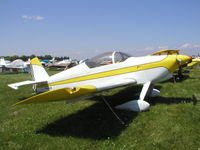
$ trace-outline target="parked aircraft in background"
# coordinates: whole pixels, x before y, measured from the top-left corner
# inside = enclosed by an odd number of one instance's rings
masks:
[[[165,49],[167,50],[161,50],[152,54],[153,55],[179,55],[180,51],[181,50],[171,50]]]
[[[2,67],[6,66],[10,64],[10,61],[5,60],[4,57],[1,57],[0,60],[0,67]]]
[[[55,57],[54,57],[50,60],[40,60],[40,61],[43,66],[47,66],[48,64],[56,62],[55,61]]]
[[[76,66],[51,76],[49,76],[38,59],[39,58],[35,58],[31,60],[32,75],[32,81],[25,81],[17,83],[9,84],[8,86],[14,89],[18,89],[19,86],[32,84],[36,85],[35,90],[38,94],[15,104],[16,105],[20,104],[35,103],[57,101],[64,100],[71,101],[75,101],[78,99],[84,99],[85,96],[89,96],[95,93],[114,88],[127,85],[131,85],[142,84],[143,86],[140,94],[138,99],[130,101],[115,107],[119,109],[124,109],[134,111],[142,111],[147,110],[150,106],[150,104],[144,100],[147,93],[150,93],[150,96],[158,96],[161,92],[158,90],[153,88],[152,84],[159,82],[167,80],[172,77],[172,73],[182,65],[186,64],[192,60],[192,58],[188,56],[182,55],[169,55],[137,57],[133,57],[127,54],[120,52],[115,51],[102,54],[87,60]]]
[[[187,64],[188,67],[192,67],[196,66],[199,62],[200,64],[200,57],[195,57],[197,58],[193,58],[191,63]]]
[[[65,59],[61,61],[54,61],[54,62],[47,65],[48,68],[55,68],[65,70],[77,65],[79,63],[75,60],[67,59]]]
[[[26,72],[30,72],[30,60],[25,62],[23,60],[19,59],[17,59],[11,62],[6,60],[2,57],[0,60],[0,72],[9,73],[13,73],[24,72],[22,73]]]

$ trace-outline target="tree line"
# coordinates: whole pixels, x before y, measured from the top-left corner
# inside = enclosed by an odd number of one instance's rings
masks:
[[[54,59],[60,61],[64,59],[68,59],[70,58],[65,56],[59,57],[54,57],[50,55],[38,56],[37,56],[33,54],[29,56],[24,55],[20,56],[16,55],[12,56],[1,56],[4,57],[5,60],[13,61],[17,59],[23,59],[21,60],[26,61],[30,58],[31,59],[35,57],[37,57],[42,60],[50,60],[54,58],[56,58]]]

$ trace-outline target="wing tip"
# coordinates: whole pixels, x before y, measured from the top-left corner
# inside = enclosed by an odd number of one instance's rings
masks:
[[[18,86],[15,86],[15,84],[8,84],[8,88],[9,87],[16,90],[18,89]]]

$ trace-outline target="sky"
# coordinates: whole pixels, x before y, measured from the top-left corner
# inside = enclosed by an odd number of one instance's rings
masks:
[[[101,53],[109,51],[120,51],[132,54],[134,56],[140,56],[147,55],[162,49],[181,49],[181,54],[194,55],[200,54],[200,1],[198,0],[0,0],[0,56],[15,55],[29,55],[33,54],[37,55],[68,56],[75,59],[80,59],[89,58]]]

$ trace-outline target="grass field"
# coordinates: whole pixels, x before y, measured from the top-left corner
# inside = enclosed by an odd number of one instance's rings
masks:
[[[53,150],[57,149],[62,150],[120,150],[149,150],[154,149],[163,150],[200,150],[200,70],[192,69],[188,75],[186,80],[177,83],[169,82],[156,84],[156,88],[161,91],[160,97],[146,99],[151,105],[150,110],[142,113],[137,113],[126,111],[122,111],[116,110],[116,112],[127,125],[122,125],[114,116],[109,109],[101,99],[103,94],[112,107],[124,101],[135,99],[134,94],[141,90],[141,86],[125,87],[111,90],[98,95],[90,99],[68,104],[64,102],[21,105],[13,107],[11,105],[27,97],[31,96],[32,92],[31,86],[22,87],[18,90],[11,90],[6,84],[30,79],[30,74],[0,74],[0,149],[5,150]],[[52,74],[56,72],[49,72]]]

